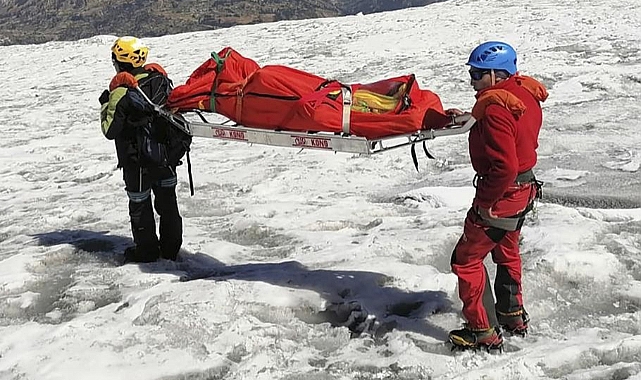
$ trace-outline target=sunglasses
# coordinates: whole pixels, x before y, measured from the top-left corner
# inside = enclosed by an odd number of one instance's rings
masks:
[[[490,73],[492,71],[488,70],[479,70],[471,69],[470,71],[469,69],[469,74],[472,80],[476,81],[481,80],[483,76]]]

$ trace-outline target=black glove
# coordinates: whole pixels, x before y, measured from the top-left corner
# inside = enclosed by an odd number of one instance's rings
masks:
[[[109,98],[110,94],[109,90],[104,90],[100,96],[99,99],[100,104],[102,105],[109,102]]]

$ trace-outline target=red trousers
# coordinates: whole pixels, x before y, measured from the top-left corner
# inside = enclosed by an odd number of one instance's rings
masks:
[[[496,314],[495,310],[505,313],[517,312],[523,306],[521,282],[522,266],[519,248],[519,243],[520,230],[514,231],[508,231],[485,225],[474,210],[470,209],[464,222],[464,232],[457,244],[452,255],[451,266],[454,273],[458,276],[459,296],[463,303],[463,314],[468,322],[470,328],[477,329],[489,328],[497,325]],[[497,264],[497,270],[494,284],[495,302],[488,274],[483,261],[490,252],[493,262]]]

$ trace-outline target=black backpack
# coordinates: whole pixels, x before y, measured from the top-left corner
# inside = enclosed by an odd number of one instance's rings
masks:
[[[167,76],[153,70],[147,76],[138,80],[138,87],[147,95],[148,100],[135,90],[128,91],[128,95],[136,109],[140,110],[147,116],[138,122],[134,123],[137,129],[136,134],[136,141],[139,165],[143,167],[175,167],[182,164],[182,158],[186,156],[192,196],[194,193],[191,175],[191,165],[189,154],[192,137],[191,133],[184,127],[187,123],[181,115],[171,113],[161,108],[165,105],[174,84]],[[161,106],[160,113],[154,106]]]
[[[146,118],[146,122],[138,124],[137,139],[137,144],[139,156],[139,164],[144,167],[156,167],[177,166],[182,164],[182,159],[189,151],[192,140],[192,136],[187,132],[182,130],[164,116],[153,111],[153,107],[134,90],[132,98],[137,107],[143,104],[143,108],[151,115]],[[160,73],[154,71],[138,81],[138,85],[147,95],[154,104],[162,107],[166,102],[173,87],[171,80]],[[172,119],[182,119],[181,115],[171,115]]]

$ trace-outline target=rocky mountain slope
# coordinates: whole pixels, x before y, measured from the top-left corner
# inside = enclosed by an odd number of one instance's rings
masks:
[[[242,24],[248,24],[284,20],[339,16],[360,13],[372,13],[425,5],[445,0],[239,0],[21,0],[0,0],[0,45],[39,43],[55,40],[74,40],[100,34],[154,36],[219,28]]]

